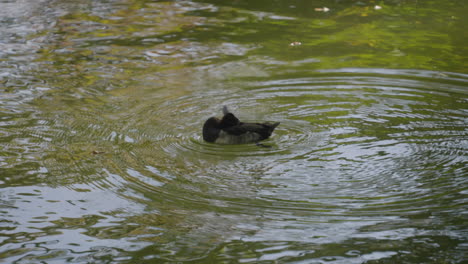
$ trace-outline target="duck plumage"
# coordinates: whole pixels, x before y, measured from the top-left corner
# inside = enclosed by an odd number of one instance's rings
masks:
[[[214,117],[209,118],[205,123],[203,127],[203,139],[208,142],[223,144],[234,144],[257,143],[262,140],[269,138],[276,127],[280,124],[279,122],[273,123],[266,122],[262,123],[250,123],[242,122],[233,114],[229,112],[225,105],[222,110],[224,115],[221,119]]]

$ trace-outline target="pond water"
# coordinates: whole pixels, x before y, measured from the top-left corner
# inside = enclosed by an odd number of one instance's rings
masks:
[[[425,1],[409,0],[355,1],[289,1],[283,0],[257,1],[2,0],[0,8],[0,263],[461,263],[468,258],[468,36],[466,32],[468,5],[464,0]],[[272,148],[262,148],[253,144],[225,146],[203,142],[201,132],[202,123],[211,116],[220,116],[224,104],[243,120],[282,122],[271,138],[264,142]]]

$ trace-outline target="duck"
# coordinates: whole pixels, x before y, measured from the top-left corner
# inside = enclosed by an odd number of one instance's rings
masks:
[[[222,110],[224,115],[221,119],[216,117],[211,117],[207,119],[203,126],[203,139],[207,142],[221,144],[240,144],[255,143],[260,146],[263,145],[258,142],[270,137],[273,132],[280,122],[270,123],[271,122],[253,123],[242,122],[224,106]]]

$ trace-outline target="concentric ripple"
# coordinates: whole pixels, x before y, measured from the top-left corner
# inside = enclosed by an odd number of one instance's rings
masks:
[[[0,263],[394,263],[465,263],[468,250],[468,77],[466,73],[466,16],[461,1],[271,1],[130,1],[85,1],[11,0],[0,2],[0,149]],[[220,145],[203,142],[201,132],[204,121],[213,116],[221,116],[224,104],[242,120],[282,122],[262,148],[254,144]],[[322,2],[328,7],[314,6]]]
[[[140,193],[152,192],[159,195],[157,199],[167,199],[176,204],[211,205],[243,212],[266,208],[280,214],[290,214],[293,209],[340,219],[356,216],[392,215],[396,212],[416,212],[440,207],[449,199],[455,207],[464,206],[462,198],[452,199],[452,192],[462,194],[466,192],[467,128],[468,113],[465,107],[468,99],[464,89],[468,84],[468,77],[460,74],[414,71],[373,69],[337,69],[289,76],[279,79],[251,78],[234,83],[237,88],[225,87],[225,91],[219,89],[191,90],[184,96],[165,95],[162,99],[154,100],[155,95],[149,94],[148,98],[131,107],[126,103],[132,95],[125,97],[125,102],[113,101],[101,111],[111,111],[97,120],[92,113],[74,117],[76,124],[88,124],[85,130],[68,123],[74,131],[85,131],[86,135],[78,135],[79,141],[88,140],[96,146],[86,146],[82,143],[66,142],[66,153],[76,153],[77,149],[97,150],[107,172],[95,174],[94,184],[102,188],[109,188],[109,182],[97,180],[106,175],[121,175],[123,184],[129,180],[134,191],[126,194],[142,200]],[[271,148],[258,147],[254,144],[236,145],[219,145],[204,142],[201,136],[202,123],[211,116],[221,116],[222,105],[226,105],[243,121],[278,121],[282,124],[275,130],[271,138],[263,142]],[[85,158],[79,166],[79,170],[85,170],[94,163]],[[123,187],[115,186],[115,192],[120,193]],[[111,147],[115,143],[119,144],[120,148]]]
[[[464,106],[467,102],[467,95],[463,92],[468,82],[467,76],[459,74],[375,69],[341,69],[311,73],[309,77],[286,78],[278,80],[252,80],[234,94],[229,92],[214,99],[201,91],[158,106],[152,105],[152,111],[168,118],[159,120],[157,134],[145,135],[161,149],[153,151],[156,156],[171,157],[162,160],[178,159],[176,167],[184,167],[180,174],[175,173],[174,177],[182,177],[192,183],[199,181],[200,177],[214,184],[210,188],[215,195],[210,199],[229,200],[243,194],[234,181],[254,175],[254,183],[264,187],[255,190],[264,202],[281,199],[283,208],[297,208],[299,200],[322,204],[326,209],[331,201],[352,216],[354,211],[384,214],[397,210],[409,211],[436,206],[440,200],[435,198],[447,195],[450,189],[456,188],[459,192],[463,192],[465,178],[459,173],[465,166],[468,145],[466,140],[467,112]],[[201,127],[205,119],[214,115],[221,116],[220,107],[226,104],[243,120],[254,121],[280,121],[280,125],[269,140],[264,142],[272,148],[262,148],[252,144],[229,146],[206,143],[201,139]],[[309,208],[310,204],[301,203],[300,207]],[[183,188],[194,188],[190,183]],[[177,122],[173,122],[172,116],[177,116]],[[173,164],[163,164],[170,169]],[[267,181],[269,187],[263,186]],[[433,188],[434,184],[441,188]]]
[[[185,236],[199,245],[211,245],[204,235],[207,229],[216,237],[243,237],[248,241],[293,241],[322,245],[379,239],[406,240],[429,234],[440,235],[446,227],[441,226],[431,231],[424,231],[428,221],[436,225],[440,215],[449,215],[453,221],[460,221],[460,210],[466,209],[467,179],[466,162],[468,154],[467,129],[468,112],[465,107],[468,97],[464,90],[468,85],[468,76],[458,74],[374,69],[340,69],[311,73],[306,76],[286,76],[277,80],[257,78],[242,82],[234,93],[221,93],[211,97],[211,91],[199,91],[158,105],[154,104],[143,110],[161,114],[156,122],[137,122],[140,127],[158,127],[150,133],[147,129],[144,138],[152,143],[136,149],[136,157],[147,156],[149,152],[154,159],[145,162],[165,169],[141,177],[155,178],[163,176],[168,180],[164,186],[153,188],[152,198],[191,209],[187,222],[197,222],[195,230]],[[207,143],[201,139],[201,126],[209,116],[220,116],[222,105],[228,105],[241,120],[254,121],[278,121],[282,123],[265,143],[272,148],[262,148],[252,144],[230,146]],[[463,230],[450,230],[452,237],[463,237]],[[183,246],[192,247],[191,243],[185,244],[184,239],[179,241]],[[160,116],[177,116],[177,121],[171,118],[164,119]],[[410,221],[414,218],[427,219],[423,221]]]
[[[118,205],[101,204],[118,216],[99,221],[103,228],[89,228],[91,232],[103,232],[103,238],[112,238],[124,231],[110,223],[121,220],[130,231],[136,226],[144,228],[128,235],[132,243],[158,241],[159,257],[173,259],[173,248],[200,249],[199,255],[212,250],[213,245],[232,244],[231,240],[251,241],[281,241],[324,247],[338,243],[354,248],[355,243],[373,244],[376,239],[410,241],[422,236],[440,236],[450,232],[450,238],[463,237],[464,231],[458,228],[446,228],[444,220],[462,221],[461,211],[466,211],[468,138],[467,94],[468,76],[459,74],[372,69],[338,69],[281,76],[277,79],[267,78],[242,78],[223,88],[187,89],[184,95],[162,94],[156,89],[143,96],[129,89],[129,93],[101,101],[66,103],[61,113],[45,106],[38,118],[44,120],[35,133],[35,137],[50,138],[48,147],[55,149],[44,154],[44,166],[36,172],[52,184],[58,182],[84,197],[93,197],[104,191],[114,201],[129,201]],[[254,144],[234,145],[220,145],[203,142],[200,129],[207,118],[221,115],[222,105],[226,105],[243,121],[281,121],[270,139],[264,141],[270,148],[259,147]],[[94,202],[79,197],[80,208],[93,208]],[[69,214],[70,222],[81,217],[76,214]],[[427,231],[427,222],[434,227]],[[126,214],[131,216],[128,224]]]

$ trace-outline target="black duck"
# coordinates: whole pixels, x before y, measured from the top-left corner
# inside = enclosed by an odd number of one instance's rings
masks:
[[[261,123],[248,123],[242,122],[224,106],[223,111],[224,116],[220,119],[216,117],[211,117],[204,123],[203,130],[203,139],[208,142],[223,144],[236,144],[257,143],[270,137],[275,128],[281,123],[279,122],[271,123],[267,122]]]

